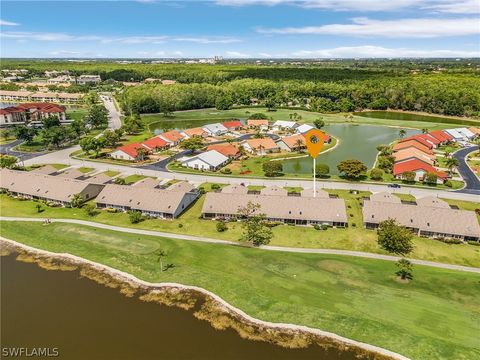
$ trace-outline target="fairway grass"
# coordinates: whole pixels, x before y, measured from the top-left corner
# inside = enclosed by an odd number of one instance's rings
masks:
[[[415,359],[474,359],[480,357],[480,344],[477,339],[480,314],[480,283],[478,274],[468,273],[421,266],[414,266],[414,280],[407,284],[397,282],[394,273],[396,268],[393,262],[343,256],[273,252],[255,249],[194,242],[122,233],[70,224],[54,224],[2,222],[2,236],[38,248],[60,253],[70,253],[132,274],[141,279],[152,282],[173,282],[201,287],[213,292],[234,306],[261,320],[304,325],[335,333],[339,335],[385,348]],[[156,257],[152,252],[160,248],[168,253],[165,262],[174,264],[174,268],[161,273]]]
[[[218,232],[216,228],[217,221],[200,219],[201,211],[205,196],[201,196],[191,207],[178,218],[174,220],[149,219],[136,224],[131,224],[127,212],[112,213],[100,210],[96,216],[89,217],[83,209],[73,208],[49,207],[43,204],[43,211],[39,213],[36,207],[37,202],[25,200],[14,199],[2,194],[0,198],[0,216],[72,219],[77,219],[107,224],[117,226],[212,238],[221,240],[238,241],[242,232],[241,222],[227,222],[228,231]],[[309,226],[298,226],[280,225],[272,228],[274,236],[269,245],[305,248],[321,248],[359,251],[383,254],[387,254],[378,247],[376,231],[363,229],[359,199],[364,193],[356,195],[340,190],[327,190],[333,194],[338,194],[346,200],[347,213],[354,215],[349,217],[349,227],[345,229],[339,228],[330,228],[326,230],[317,230]],[[461,244],[449,244],[425,238],[414,237],[414,250],[410,256],[412,258],[468,266],[480,267],[480,246]],[[460,208],[480,206],[467,202],[463,203],[459,202]],[[211,184],[206,183],[204,187],[207,191],[211,190]],[[360,224],[354,227],[353,223]]]

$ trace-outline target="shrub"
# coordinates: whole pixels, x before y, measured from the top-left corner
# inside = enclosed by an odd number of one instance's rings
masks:
[[[451,188],[453,185],[453,183],[449,180],[448,180],[443,184],[446,186]]]
[[[377,168],[373,168],[370,173],[370,175],[371,179],[376,180],[381,180],[383,177],[383,172],[382,170]]]
[[[221,188],[222,187],[218,184],[212,184],[211,187],[212,190],[217,190]]]
[[[269,177],[273,177],[282,175],[283,171],[283,167],[281,162],[277,161],[268,161],[263,163],[262,168],[265,174],[265,176]]]
[[[223,232],[227,230],[228,228],[225,222],[221,221],[220,221],[216,223],[216,228],[217,232]]]
[[[322,230],[322,226],[318,224],[315,224],[314,227],[315,230]]]
[[[198,188],[199,193],[202,195],[206,193],[206,191],[204,187],[202,186]]]
[[[480,246],[480,242],[476,241],[475,241],[469,240],[471,241],[467,241],[468,244],[476,246]]]
[[[282,222],[274,221],[267,221],[266,220],[265,225],[268,227],[272,228],[282,224]]]
[[[98,211],[96,209],[94,205],[89,203],[90,204],[85,204],[83,208],[87,216],[92,217],[98,214]]]
[[[141,212],[139,211],[130,211],[128,212],[130,221],[133,224],[139,223],[139,222],[143,221],[143,217]]]
[[[117,213],[117,209],[111,208],[107,208],[106,211],[110,213]]]
[[[322,230],[326,230],[331,226],[327,224],[326,224],[322,224],[321,227]]]
[[[232,172],[233,171],[229,168],[224,168],[220,170],[221,173],[226,174],[231,174]]]
[[[178,226],[178,228],[183,228],[183,224],[181,223],[179,223]]]

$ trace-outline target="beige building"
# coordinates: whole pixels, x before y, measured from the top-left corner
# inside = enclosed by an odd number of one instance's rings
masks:
[[[7,169],[0,169],[0,188],[9,192],[12,196],[30,199],[37,199],[55,203],[61,205],[70,206],[72,198],[75,194],[80,194],[84,201],[94,198],[99,194],[104,185],[94,184],[84,181],[57,176],[48,175],[32,172],[11,170]]]
[[[380,222],[390,219],[394,219],[400,224],[410,229],[416,234],[420,236],[439,238],[452,238],[466,240],[478,240],[480,237],[480,227],[475,212],[462,210],[453,209],[444,201],[435,197],[419,198],[415,204],[404,204],[396,196],[385,193],[379,193],[371,196],[370,200],[364,200],[363,205],[363,215],[365,227],[371,229],[377,228]]]

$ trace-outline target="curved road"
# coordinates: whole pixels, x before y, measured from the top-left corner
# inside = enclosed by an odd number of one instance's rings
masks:
[[[227,245],[236,246],[245,246],[237,242],[202,237],[155,231],[121,227],[88,221],[71,219],[53,219],[52,222],[76,224],[114,231],[133,234],[161,237],[167,237],[181,240],[203,242]],[[401,257],[356,251],[329,249],[301,248],[297,248],[265,245],[255,249],[296,253],[322,254],[326,254],[358,257],[390,261],[398,261]],[[429,261],[413,259],[408,259],[414,264],[452,270],[480,273],[480,268],[449,264],[440,263]],[[44,219],[40,218],[10,217],[6,217],[0,216],[0,221],[14,221],[37,222],[44,222]]]
[[[480,195],[480,180],[468,165],[466,161],[467,155],[479,149],[479,146],[472,146],[470,147],[463,148],[454,153],[453,152],[453,157],[457,159],[459,162],[458,170],[461,176],[464,180],[466,184],[465,188],[458,191],[464,193]]]

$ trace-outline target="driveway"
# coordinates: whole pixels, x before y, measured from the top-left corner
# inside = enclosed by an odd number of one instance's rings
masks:
[[[464,180],[466,184],[465,188],[457,192],[460,192],[470,194],[480,195],[480,180],[467,164],[466,159],[467,155],[479,149],[479,146],[470,146],[472,147],[463,148],[454,153],[453,157],[457,159],[459,162],[458,170],[461,176]]]

